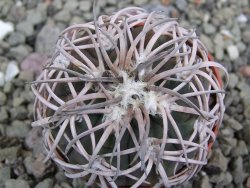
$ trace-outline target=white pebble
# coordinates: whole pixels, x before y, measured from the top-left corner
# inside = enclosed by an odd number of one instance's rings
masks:
[[[246,23],[248,20],[249,19],[245,16],[247,15],[241,14],[237,17],[237,21],[241,23]]]
[[[10,62],[7,67],[5,77],[5,81],[10,81],[14,78],[19,74],[19,69],[16,63],[14,62]]]
[[[0,87],[4,86],[4,81],[5,83],[4,77],[4,73],[2,72],[0,72]]]
[[[12,23],[8,22],[3,22],[1,19],[0,22],[0,29],[1,27],[0,32],[0,40],[3,40],[7,34],[14,31],[14,27]]]
[[[238,58],[239,56],[239,51],[237,47],[238,46],[232,45],[231,45],[227,47],[227,52],[231,60],[234,60]]]
[[[230,38],[234,38],[233,34],[228,30],[221,30],[221,34],[225,36]]]

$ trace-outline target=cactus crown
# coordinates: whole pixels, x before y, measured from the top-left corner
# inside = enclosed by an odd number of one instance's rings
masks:
[[[110,16],[102,15],[92,22],[70,26],[62,32],[56,46],[57,50],[50,62],[38,78],[32,85],[32,90],[36,96],[35,109],[36,120],[32,126],[42,126],[44,130],[43,139],[48,152],[47,159],[51,158],[65,170],[67,176],[72,178],[85,177],[89,185],[96,183],[103,187],[131,186],[133,187],[159,185],[169,186],[181,183],[189,179],[205,165],[209,147],[216,137],[214,130],[221,124],[224,111],[224,91],[219,78],[214,68],[226,71],[221,65],[208,59],[206,49],[193,31],[180,27],[176,19],[165,17],[163,13],[156,12],[148,13],[141,8],[131,7],[120,10]]]

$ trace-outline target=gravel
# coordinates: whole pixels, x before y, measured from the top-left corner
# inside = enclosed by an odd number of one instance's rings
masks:
[[[80,1],[79,5],[79,9],[85,12],[87,12],[91,10],[92,4],[90,1]]]
[[[4,93],[8,94],[12,92],[14,88],[13,87],[13,83],[11,82],[6,82],[3,89]]]
[[[236,146],[236,147],[233,148],[231,152],[231,156],[234,156],[232,157],[247,155],[249,153],[248,150],[246,143],[242,140],[239,140]]]
[[[0,91],[0,104],[1,106],[5,104],[7,100],[7,96],[5,95],[6,94]]]
[[[54,50],[54,47],[55,45],[60,32],[60,29],[54,25],[56,24],[51,20],[50,19],[47,23],[41,30],[38,34],[36,40],[35,44],[35,48],[36,52],[41,53],[39,54],[44,54],[48,56],[52,54]],[[61,19],[68,19],[65,17],[61,17]],[[69,18],[70,20],[70,17]]]
[[[238,58],[239,56],[239,51],[237,47],[238,46],[232,45],[231,45],[227,47],[227,52],[231,60],[234,60]]]
[[[200,188],[211,188],[212,187],[209,181],[209,177],[207,176],[203,176],[201,180],[201,183]]]
[[[11,108],[10,111],[11,119],[13,120],[17,120],[15,119],[20,120],[24,120],[26,119],[28,114],[27,111],[27,110],[23,104],[22,106],[18,106],[14,108]]]
[[[185,9],[186,9],[188,5],[186,0],[177,0],[175,4],[176,4],[177,8],[181,11],[185,11]]]
[[[246,186],[246,188],[250,188],[250,175],[247,179]]]
[[[0,123],[4,123],[7,122],[8,118],[9,118],[8,113],[6,109],[7,108],[1,107],[0,112]],[[0,96],[1,98],[1,94],[0,92]],[[1,99],[0,101],[1,103]]]
[[[12,146],[12,147],[0,148],[0,161],[9,160],[15,160],[17,158],[18,154],[18,153],[20,150],[20,146]]]
[[[31,160],[31,174],[35,176],[35,177],[39,179],[42,178],[51,173],[54,171],[54,167],[51,166],[51,161],[45,162],[44,163],[45,156],[43,154],[39,154],[36,158]]]
[[[30,129],[30,122],[26,121],[28,122],[18,120],[14,120],[10,126],[7,126],[6,131],[6,135],[10,137],[25,138],[27,135]]]
[[[2,40],[10,33],[14,31],[14,28],[12,23],[8,22],[3,22],[1,19],[0,22],[0,29],[1,27],[0,34],[0,40]]]
[[[216,31],[216,27],[211,24],[205,23],[203,25],[203,30],[205,34],[210,35],[215,33]]]
[[[26,18],[27,22],[32,24],[33,25],[41,24],[41,23],[46,21],[46,16],[42,11],[34,10],[30,10],[27,12],[27,16]]]
[[[22,45],[22,44],[15,47],[12,47],[9,52],[8,56],[13,57],[19,62],[21,62],[31,51],[31,47],[30,47],[27,45]]]
[[[19,68],[16,62],[12,61],[14,62],[10,62],[7,67],[5,74],[5,80],[6,82],[10,81],[14,78],[19,74]]]
[[[49,179],[46,179],[36,185],[35,188],[52,188],[53,186],[53,180],[48,178]]]
[[[10,167],[4,167],[0,168],[0,186],[1,188],[5,187],[5,181],[10,179],[11,177],[11,171]]]
[[[70,21],[71,16],[69,10],[62,10],[56,14],[54,18],[55,20],[59,22],[63,22],[66,23]]]
[[[250,43],[250,32],[249,28],[245,30],[244,30],[242,35],[243,37],[243,41],[246,43]]]
[[[0,87],[3,87],[5,84],[5,76],[3,72],[0,72]]]
[[[224,122],[225,126],[229,126],[231,128],[236,131],[239,131],[243,129],[243,125],[233,118],[232,118],[227,115],[225,115],[224,118]]]
[[[57,38],[62,30],[70,24],[83,23],[93,18],[92,11],[92,0],[74,0],[70,1],[62,0],[45,1],[39,0],[25,0],[21,1],[7,0],[0,0],[0,23],[10,28],[0,30],[0,188],[24,188],[28,187],[43,188],[75,188],[85,187],[84,183],[78,179],[73,180],[65,177],[62,171],[57,168],[55,164],[50,161],[43,163],[45,150],[41,138],[42,133],[41,129],[31,129],[30,125],[33,118],[33,110],[34,98],[29,85],[24,83],[32,81],[37,77],[54,51]],[[220,62],[229,70],[229,82],[226,91],[226,113],[216,142],[209,154],[208,163],[197,176],[182,186],[177,186],[183,188],[218,188],[222,187],[233,188],[250,188],[250,165],[249,161],[250,143],[250,77],[247,69],[250,65],[250,22],[249,0],[218,0],[197,1],[177,0],[125,0],[121,1],[111,0],[101,0],[96,12],[109,13],[115,11],[119,8],[135,5],[145,7],[149,10],[165,11],[169,17],[177,17],[181,23],[189,28],[195,28],[197,33],[209,52],[214,56],[215,60]]]
[[[12,32],[9,37],[8,39],[8,43],[12,46],[15,46],[21,44],[25,42],[25,36],[20,32]]]
[[[207,173],[212,175],[221,173],[221,172],[225,172],[227,170],[228,166],[227,166],[229,161],[228,160],[223,154],[220,149],[216,149],[214,150],[213,151],[211,157],[210,157],[208,165],[204,167],[204,168]]]
[[[34,33],[34,28],[33,24],[27,21],[21,21],[23,22],[19,22],[16,26],[16,30],[22,33],[27,37],[29,37],[33,35]]]
[[[72,0],[70,1],[66,1],[66,3],[64,5],[64,9],[70,11],[71,12],[77,9],[79,4],[80,3],[76,0]]]
[[[149,0],[135,0],[133,1],[134,5],[138,6],[146,4],[148,1]]]
[[[207,36],[203,34],[201,34],[200,37],[200,39],[204,44],[208,50],[210,52],[214,52],[214,50],[213,46],[214,46],[210,38]]]
[[[7,180],[5,184],[6,188],[30,188],[30,187],[27,181],[23,180],[9,179],[11,180]]]

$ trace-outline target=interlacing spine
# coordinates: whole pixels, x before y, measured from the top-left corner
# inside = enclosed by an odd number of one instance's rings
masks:
[[[205,165],[209,147],[216,137],[214,130],[220,126],[225,108],[223,101],[225,94],[222,87],[221,78],[215,75],[213,69],[219,69],[227,73],[224,67],[217,63],[208,59],[207,51],[196,35],[194,30],[188,30],[179,26],[177,20],[165,17],[163,13],[156,12],[148,13],[141,8],[131,7],[120,10],[111,16],[102,15],[92,22],[73,25],[64,30],[61,34],[56,45],[56,52],[37,80],[32,83],[31,87],[36,97],[35,106],[35,115],[36,121],[31,125],[43,127],[43,140],[48,152],[46,160],[51,158],[64,169],[67,176],[71,178],[85,177],[88,185],[97,184],[101,187],[107,187],[130,186],[134,188],[142,185],[146,186],[163,185],[167,187],[187,181]]]

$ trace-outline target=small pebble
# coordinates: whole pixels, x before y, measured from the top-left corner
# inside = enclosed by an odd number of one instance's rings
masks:
[[[107,0],[107,3],[111,5],[116,5],[117,1],[118,0]]]
[[[242,36],[244,36],[242,38],[244,42],[249,43],[250,43],[250,30],[248,29],[244,31],[243,32]]]
[[[24,58],[28,56],[28,54],[32,51],[31,47],[30,47],[27,45],[22,45],[22,44],[15,47],[12,47],[10,50],[8,55],[15,58],[18,62],[21,62]]]
[[[246,188],[250,188],[250,175],[247,179],[246,184]]]
[[[61,31],[55,24],[51,19],[41,30],[37,35],[37,36],[35,44],[35,51],[39,54],[45,55],[49,56],[50,55],[54,52],[54,48],[56,44],[57,39]],[[61,19],[66,19],[66,17],[62,17]],[[70,15],[69,18],[70,20]]]
[[[85,12],[87,12],[91,10],[92,5],[91,1],[80,1],[79,4],[79,9]]]
[[[233,45],[231,45],[227,47],[227,52],[231,60],[234,60],[238,58],[239,56],[239,52],[237,46]]]
[[[6,109],[7,108],[1,107],[0,110],[0,123],[5,123],[8,121],[9,115],[8,117],[8,113]]]
[[[23,162],[24,166],[26,170],[27,174],[32,174],[32,165],[33,159],[32,154],[27,156],[26,156]]]
[[[54,171],[54,168],[50,165],[52,164],[51,161],[46,161],[48,162],[44,163],[45,156],[42,154],[40,154],[32,163],[32,174],[37,178],[41,178],[45,176],[45,175],[50,173]]]
[[[228,30],[224,29],[223,30],[222,29],[220,33],[226,37],[231,38],[231,39],[234,38],[233,34]]]
[[[224,45],[224,39],[222,34],[218,33],[217,34],[216,33],[213,41],[216,45],[217,46],[223,47]]]
[[[53,3],[52,4],[56,11],[57,10],[61,10],[63,6],[63,4],[61,0],[55,0],[51,2]]]
[[[1,90],[0,93],[0,106],[4,105],[7,101],[7,96],[5,94],[5,92],[4,94]]]
[[[31,125],[24,121],[22,121],[16,120],[11,123],[11,126],[8,126],[6,129],[6,135],[10,137],[25,138],[28,134],[31,127],[29,126]]]
[[[79,4],[80,3],[76,0],[72,0],[70,1],[66,1],[65,6],[64,4],[64,9],[67,9],[68,11],[72,11],[76,10]]]
[[[0,72],[0,87],[3,87],[5,82],[5,77],[3,72]]]
[[[5,80],[6,82],[10,81],[14,78],[19,74],[19,69],[16,62],[10,62],[7,67],[5,75]]]
[[[17,3],[19,2],[22,2],[20,1],[16,1],[18,2],[12,6],[9,12],[7,17],[8,17],[9,20],[14,22],[16,23],[20,22],[20,21],[25,19],[26,13],[26,8],[23,6]]]
[[[11,82],[6,82],[3,89],[4,93],[8,94],[12,92],[14,88],[13,85],[13,83]]]
[[[46,18],[43,12],[41,12],[35,9],[31,10],[29,10],[27,14],[27,19],[26,17],[27,22],[31,23],[32,25],[36,25],[41,23],[45,21],[46,19]]]
[[[186,0],[177,0],[176,3],[177,8],[181,11],[185,11],[186,9],[188,4]]]
[[[243,171],[243,158],[240,156],[237,157],[233,159],[235,160],[232,160],[232,165],[231,165],[233,170],[236,171]]]
[[[245,14],[241,14],[236,18],[238,22],[242,23],[246,23],[248,20],[247,16]]]
[[[200,39],[204,44],[206,48],[207,48],[210,53],[214,52],[214,47],[213,49],[214,46],[210,38],[207,36],[203,34],[201,34]]]
[[[8,43],[12,46],[15,46],[21,44],[25,42],[25,36],[20,32],[12,32],[9,37],[8,39]]]
[[[239,131],[243,129],[243,127],[238,121],[231,117],[227,116],[226,117],[225,115],[224,120],[225,125],[227,125],[236,131]]]
[[[8,160],[13,160],[17,158],[18,154],[18,153],[20,150],[20,146],[12,146],[14,147],[9,147],[1,149],[0,147],[0,161],[3,161],[7,159]]]
[[[210,169],[211,173],[214,173],[215,174],[219,172],[225,172],[227,170],[228,164],[228,159],[222,154],[221,150],[217,149],[212,151],[212,155],[210,159],[209,160],[209,164],[205,167],[209,169]]]
[[[218,60],[223,60],[224,58],[224,50],[222,46],[216,45],[215,48],[215,58]]]
[[[215,33],[216,32],[216,28],[211,24],[204,23],[206,24],[203,24],[204,33],[210,35]]]
[[[248,149],[246,144],[243,140],[239,140],[236,147],[232,149],[231,154],[233,157],[247,155],[248,153]]]
[[[29,37],[33,35],[34,33],[34,26],[32,25],[33,24],[27,21],[22,21],[24,22],[19,22],[16,26],[16,30],[22,33],[27,37]]]
[[[224,138],[220,138],[220,147],[224,155],[226,156],[230,155],[231,152],[234,146],[235,147],[237,144],[237,139],[236,139],[229,137],[222,137]]]
[[[200,188],[211,188],[212,187],[210,183],[209,182],[209,177],[205,175],[205,176],[202,177],[201,182]]]
[[[233,171],[232,173],[233,177],[233,180],[235,184],[242,184],[245,178],[246,174],[245,175],[244,171]],[[237,188],[240,186],[236,186]]]
[[[18,79],[19,79],[26,82],[30,82],[34,80],[34,73],[30,71],[21,71],[18,77]]]
[[[52,188],[53,186],[53,180],[49,178],[48,178],[44,180],[43,181],[38,183],[35,187],[36,188]]]
[[[148,1],[149,0],[135,0],[133,1],[136,6],[138,6],[146,4]]]
[[[30,187],[27,181],[19,179],[9,179],[11,180],[7,180],[5,184],[5,187],[8,188],[30,188]]]
[[[21,105],[23,106],[18,106],[14,108],[11,108],[10,111],[11,119],[14,120],[23,120],[27,118],[28,114],[27,109],[26,110],[25,106]]]
[[[3,22],[5,21],[0,20],[0,29],[1,27],[0,32],[0,40],[3,40],[8,33],[9,35],[9,33],[14,31],[14,27],[12,23],[8,22]]]
[[[32,128],[26,136],[25,140],[25,144],[29,149],[33,149],[35,147],[36,143],[40,141],[42,136],[42,129],[39,127],[35,127],[37,128]]]
[[[10,167],[5,167],[1,168],[0,166],[0,188],[1,186],[1,182],[5,182],[7,180],[11,178],[11,171]],[[2,186],[3,188],[3,185]]]
[[[54,19],[59,22],[63,22],[66,23],[70,21],[71,16],[69,11],[68,10],[64,10],[64,9],[60,11],[54,16]]]

